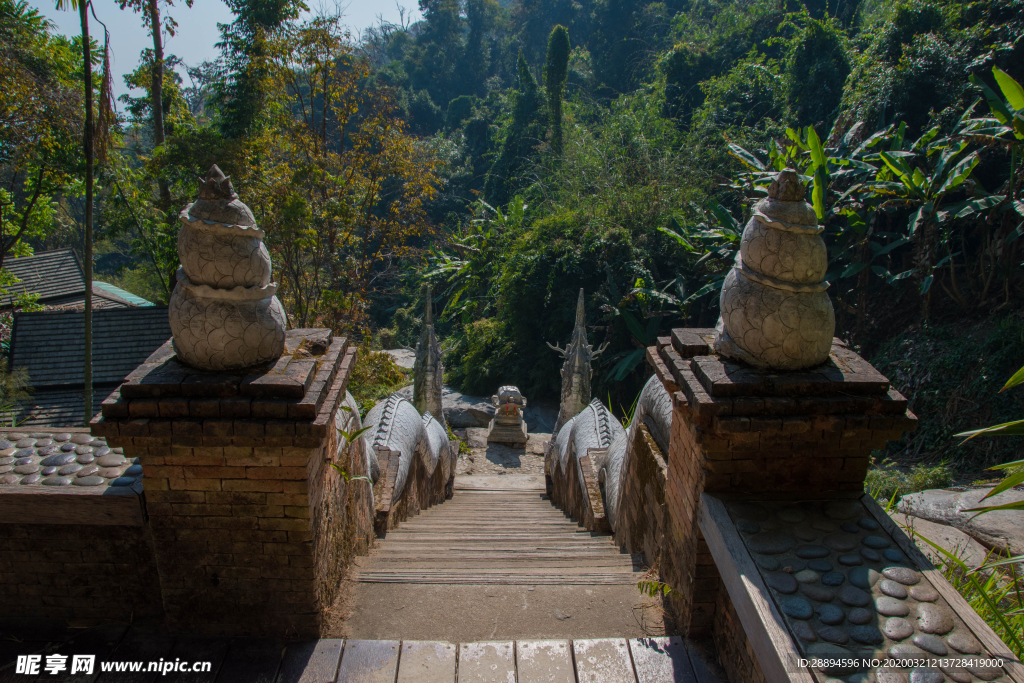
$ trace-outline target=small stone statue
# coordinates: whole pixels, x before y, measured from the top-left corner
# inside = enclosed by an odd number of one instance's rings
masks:
[[[805,200],[805,188],[796,172],[786,168],[770,185],[767,197],[754,206],[753,215],[745,228],[736,262],[724,281],[720,297],[721,317],[717,325],[714,348],[719,355],[743,361],[760,369],[795,370],[817,365],[828,360],[835,328],[834,310],[826,290],[827,253],[814,210]]]
[[[251,210],[239,200],[228,177],[214,164],[203,183],[197,201],[187,206],[179,215],[182,226],[178,241],[179,259],[182,265],[177,272],[177,282],[170,299],[169,316],[174,348],[179,360],[193,367],[206,370],[236,370],[275,360],[284,352],[286,315],[275,294],[277,286],[270,282],[271,270],[270,257],[262,241],[265,233],[258,229]]]
[[[496,395],[492,395],[492,403],[495,407],[495,413],[489,427],[487,442],[503,443],[517,447],[525,447],[527,440],[527,426],[523,417],[523,411],[527,402],[516,386],[501,386]]]
[[[428,285],[425,289],[425,305],[423,326],[416,348],[413,372],[414,378],[414,395],[413,404],[421,414],[430,413],[447,430],[447,425],[444,417],[442,400],[443,394],[443,375],[442,350],[436,338],[433,321],[432,300],[432,289]]]
[[[608,346],[607,341],[596,350],[588,343],[585,316],[584,291],[581,287],[578,296],[575,325],[570,342],[565,349],[546,343],[550,348],[561,354],[564,360],[561,370],[562,383],[561,388],[560,407],[553,433],[556,434],[563,425],[587,407],[591,400],[592,360],[600,355]]]

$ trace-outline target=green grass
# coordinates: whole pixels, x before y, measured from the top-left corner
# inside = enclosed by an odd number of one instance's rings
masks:
[[[953,476],[946,462],[931,466],[920,463],[916,464],[907,472],[900,469],[887,458],[877,465],[872,457],[872,467],[868,471],[864,486],[865,490],[877,500],[898,499],[904,495],[928,489],[942,488],[953,484]]]
[[[358,353],[356,363],[353,369],[348,389],[356,400],[363,414],[377,401],[408,384],[410,380],[405,371],[396,363],[391,355],[382,351],[373,351],[363,347]]]

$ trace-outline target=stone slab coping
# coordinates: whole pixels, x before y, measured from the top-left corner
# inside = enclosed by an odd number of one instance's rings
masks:
[[[659,338],[659,347],[669,346],[684,359],[690,359],[692,370],[710,396],[721,397],[744,396],[813,396],[835,394],[885,395],[890,388],[889,380],[837,338],[833,340],[829,361],[808,370],[782,372],[756,369],[741,363],[722,358],[715,354],[712,347],[715,330],[711,328],[682,328],[673,330],[671,336]]]
[[[142,469],[136,460],[125,459],[121,448],[109,448],[104,438],[94,438],[83,428],[63,428],[53,431],[13,429],[0,429],[0,524],[52,524],[141,526],[144,520],[140,496],[142,492]]]
[[[769,499],[763,496],[726,499],[702,493],[699,525],[767,681],[797,681],[801,683],[861,675],[863,680],[912,681],[950,680],[1024,681],[1024,667],[1000,639],[870,496],[809,500],[805,498]],[[832,662],[819,667],[800,666],[800,660],[818,657]],[[908,666],[888,667],[870,664],[890,657]],[[1003,663],[993,667],[993,658]]]

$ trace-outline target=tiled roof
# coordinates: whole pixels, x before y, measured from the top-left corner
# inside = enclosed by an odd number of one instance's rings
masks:
[[[81,387],[83,379],[84,343],[84,311],[47,311],[32,313],[15,313],[11,345],[11,365],[16,368],[23,367],[28,371],[30,385],[36,390],[38,402],[40,389]],[[119,309],[102,309],[93,311],[93,384],[98,385],[119,383],[171,337],[166,306]]]
[[[102,296],[115,296],[128,302],[129,304],[139,306],[152,306],[156,304],[112,284],[93,280],[93,293]]]
[[[33,256],[5,259],[3,267],[18,278],[21,282],[11,288],[7,296],[0,298],[0,306],[9,306],[24,292],[39,294],[41,303],[50,303],[54,299],[76,294],[81,295],[85,289],[85,281],[81,266],[72,249],[62,249],[39,253]]]

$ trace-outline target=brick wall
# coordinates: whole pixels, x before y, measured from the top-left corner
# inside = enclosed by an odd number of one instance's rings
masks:
[[[606,532],[611,530],[605,514],[598,476],[593,467],[593,460],[590,453],[580,455],[570,446],[571,452],[568,456],[565,471],[561,467],[557,449],[553,443],[546,457],[545,469],[549,480],[548,487],[552,502],[584,528],[590,531]]]
[[[374,488],[376,520],[374,526],[378,537],[384,537],[388,531],[395,528],[412,516],[418,515],[420,511],[442,502],[453,494],[453,474],[446,482],[440,458],[450,458],[449,453],[442,453],[432,473],[428,474],[427,467],[419,453],[413,454],[403,491],[395,499],[393,495],[401,456],[401,451],[384,448],[378,448],[378,459],[381,469],[381,476]],[[453,443],[449,448],[458,448]]]
[[[766,683],[766,678],[754,654],[739,617],[724,585],[720,582],[717,592],[718,600],[715,607],[714,616],[713,636],[719,660],[725,670],[729,680],[734,683]]]

